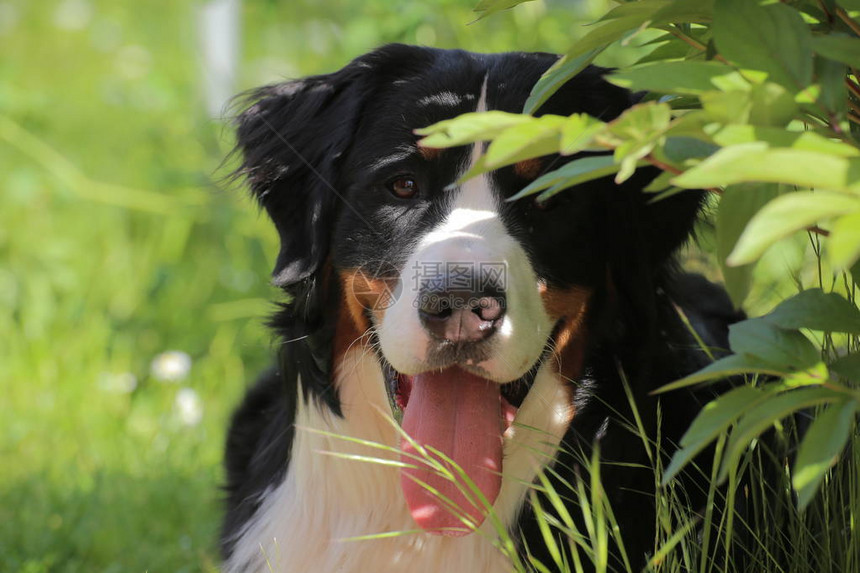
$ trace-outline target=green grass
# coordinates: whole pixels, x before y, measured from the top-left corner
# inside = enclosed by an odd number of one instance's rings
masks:
[[[277,248],[274,230],[242,192],[220,183],[227,170],[220,165],[232,142],[224,122],[206,117],[199,85],[194,1],[6,0],[0,6],[0,254],[0,572],[210,571],[217,566],[216,536],[220,517],[221,452],[228,416],[244,389],[270,360],[271,340],[262,323],[278,293],[268,285],[268,273]],[[285,3],[245,0],[240,90],[276,79],[330,71],[382,42],[399,41],[486,50],[564,50],[574,19],[587,20],[607,2],[596,0],[570,15],[539,2],[470,27],[472,0],[425,1],[394,10],[386,0],[343,0],[322,5],[309,0]],[[189,376],[175,383],[158,382],[150,373],[151,360],[168,349],[184,351],[193,359]],[[175,401],[183,387],[194,390],[202,403],[202,419],[195,425],[183,424]],[[111,391],[104,387],[134,377],[134,392]],[[538,21],[548,10],[559,15],[550,21]]]
[[[223,122],[206,118],[199,90],[193,0],[114,1],[6,0],[0,7],[0,257],[0,572],[213,571],[217,566],[216,538],[220,517],[221,451],[228,415],[246,387],[270,360],[271,340],[261,323],[278,294],[266,281],[277,246],[273,228],[242,193],[220,183],[227,170],[220,165],[232,142]],[[574,7],[534,2],[470,27],[472,0],[435,0],[393,10],[388,0],[342,0],[321,6],[310,0],[286,3],[246,0],[240,89],[282,77],[329,71],[382,42],[400,41],[479,50],[564,50],[583,22],[604,11],[606,0],[590,0]],[[765,531],[772,541],[834,558],[831,565],[808,567],[802,559],[793,571],[851,571],[860,568],[855,520],[860,496],[860,447],[832,474],[818,502],[802,517],[791,514],[786,480],[761,483],[781,490],[786,502],[769,510],[789,514],[790,537],[782,540],[772,528]],[[675,571],[677,563],[700,564],[696,535],[672,536],[691,515],[671,490],[659,502],[664,533],[655,549],[672,545],[655,571]],[[161,382],[151,373],[152,359],[168,350],[181,350],[193,360],[189,374],[177,382]],[[189,388],[199,397],[203,413],[198,423],[184,423],[176,398]],[[781,277],[788,262],[800,269],[798,249],[781,249],[762,264]],[[588,547],[612,534],[611,511],[591,502],[607,518],[593,520],[595,538],[581,539]],[[632,48],[607,51],[603,64],[629,62]],[[577,485],[573,495],[594,496],[599,483]],[[775,300],[772,284],[757,294],[765,307]],[[134,391],[120,391],[116,384],[134,379]],[[763,527],[774,522],[761,510]]]
[[[0,378],[5,382],[0,414],[4,422],[0,461],[0,569],[85,571],[138,570],[202,570],[211,563],[217,522],[220,451],[228,410],[238,399],[244,385],[268,359],[269,339],[257,318],[267,311],[266,297],[272,294],[260,270],[267,266],[259,238],[266,235],[251,208],[235,209],[238,199],[201,187],[207,203],[187,208],[166,192],[163,200],[175,203],[167,214],[135,211],[81,198],[74,187],[47,174],[25,156],[12,153],[9,162],[18,165],[6,176],[17,183],[5,195],[0,244],[3,309],[0,313]],[[150,363],[159,352],[181,349],[194,359],[188,378],[176,383],[158,382],[150,373]],[[198,425],[184,425],[174,402],[181,387],[195,389],[203,403],[203,418]],[[137,379],[137,388],[131,394],[104,389],[118,375]]]
[[[797,439],[797,426],[787,419],[772,430],[765,440],[753,442],[729,477],[725,488],[718,487],[715,477],[692,465],[687,471],[694,477],[686,486],[702,488],[709,500],[705,506],[691,506],[688,493],[677,480],[661,488],[663,450],[671,448],[657,439],[647,437],[635,419],[636,408],[631,404],[634,419],[625,420],[628,431],[644,441],[655,480],[656,538],[644,572],[749,573],[831,573],[857,571],[860,566],[860,542],[856,522],[860,508],[860,449],[856,437],[827,476],[825,483],[805,512],[799,512],[792,493],[788,462]],[[514,542],[502,528],[497,527],[499,549],[512,557],[517,573],[556,571],[579,573],[586,571],[635,573],[624,545],[625,532],[620,529],[614,513],[625,509],[612,507],[600,481],[599,450],[589,458],[576,454],[582,469],[573,482],[549,482],[548,476],[559,476],[550,469],[536,481],[531,498],[542,526],[543,541],[550,549],[551,562],[539,561],[528,552],[524,561],[514,552]],[[461,470],[442,467],[436,459],[421,452],[423,458],[409,461],[424,465],[455,482],[467,497],[477,489]],[[716,460],[723,456],[724,435],[717,440]],[[535,493],[545,494],[542,502]]]

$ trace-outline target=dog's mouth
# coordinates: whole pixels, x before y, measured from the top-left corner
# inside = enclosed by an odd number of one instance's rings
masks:
[[[515,416],[522,403],[533,385],[537,373],[544,360],[539,360],[526,374],[514,381],[498,385],[500,390],[500,398],[503,417],[503,432],[507,433],[512,425]],[[384,367],[386,378],[387,393],[394,418],[402,424],[404,413],[409,403],[415,377],[399,373],[386,363]],[[454,372],[461,366],[452,366],[439,371],[440,375],[446,372]]]
[[[388,396],[395,418],[400,422],[405,435],[401,441],[402,461],[408,465],[401,470],[401,486],[413,519],[419,527],[431,533],[457,536],[469,534],[482,523],[501,490],[504,440],[512,436],[516,415],[534,384],[539,370],[549,354],[551,336],[545,350],[530,370],[517,380],[502,384],[481,376],[480,371],[471,366],[454,365],[414,375],[401,374],[386,364]]]

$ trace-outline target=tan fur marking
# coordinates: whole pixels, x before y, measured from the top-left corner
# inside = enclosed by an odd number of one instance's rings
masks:
[[[535,179],[540,173],[543,167],[542,161],[538,158],[533,158],[528,160],[520,161],[514,165],[514,170],[517,176],[526,179]]]
[[[419,143],[418,148],[419,152],[424,159],[429,161],[437,158],[442,154],[443,149],[424,146]]]
[[[389,294],[389,285],[386,280],[369,277],[359,269],[351,269],[338,271],[343,298],[342,305],[338,310],[338,318],[335,331],[334,350],[334,363],[339,364],[344,354],[361,338],[367,335],[371,326],[365,310],[370,309],[379,324],[390,302],[387,298]]]
[[[583,323],[589,299],[592,293],[590,289],[576,287],[569,289],[556,289],[541,282],[539,290],[545,310],[554,322],[562,321],[561,327],[557,333],[555,341],[554,355],[558,373],[568,380],[575,380],[580,376],[584,358],[584,344],[586,337],[585,327]]]

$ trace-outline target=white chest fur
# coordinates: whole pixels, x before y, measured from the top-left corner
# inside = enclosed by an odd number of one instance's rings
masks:
[[[512,570],[509,559],[493,544],[497,536],[487,520],[478,532],[462,537],[446,537],[417,532],[402,495],[398,467],[343,457],[360,456],[397,460],[398,432],[387,417],[389,409],[381,370],[374,355],[366,349],[355,349],[345,356],[337,379],[344,417],[338,418],[320,410],[315,404],[299,404],[296,421],[296,434],[286,479],[263,494],[261,507],[238,536],[233,555],[224,567],[224,572],[325,573],[407,572],[412,573],[498,573]],[[528,488],[521,483],[533,480],[541,460],[555,448],[570,419],[568,394],[556,377],[548,371],[539,374],[532,390],[518,413],[513,434],[506,438],[503,486],[494,508],[504,524],[513,523]],[[381,449],[336,437],[343,436],[380,444],[392,449]],[[413,532],[373,539],[354,539],[378,534]]]

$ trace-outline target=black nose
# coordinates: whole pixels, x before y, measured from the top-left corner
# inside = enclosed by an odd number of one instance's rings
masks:
[[[419,304],[418,313],[423,326],[435,339],[459,343],[475,343],[486,339],[493,335],[503,320],[506,308],[506,300],[503,288],[498,284],[474,285],[479,288],[449,288],[445,286],[446,280],[424,280],[419,295]]]

